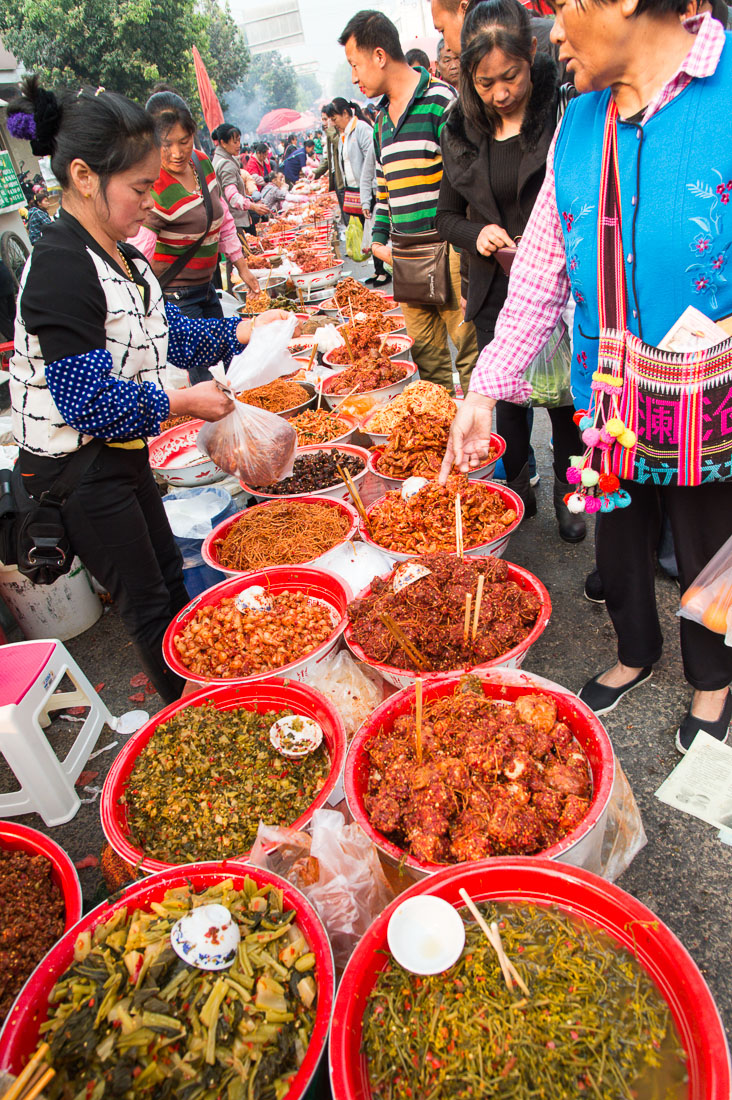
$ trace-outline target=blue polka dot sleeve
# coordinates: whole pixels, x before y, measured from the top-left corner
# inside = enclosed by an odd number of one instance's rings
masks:
[[[65,423],[82,433],[106,440],[129,440],[158,434],[161,421],[169,416],[169,400],[164,391],[152,382],[138,382],[115,377],[111,374],[113,363],[110,353],[103,349],[96,349],[85,353],[60,359],[46,366],[46,381],[52,397]]]
[[[242,346],[236,338],[236,329],[241,321],[239,317],[224,319],[194,319],[183,315],[177,305],[166,300],[165,306],[169,327],[168,357],[171,363],[179,368],[189,370],[195,367],[207,368],[221,361],[227,369],[234,354],[242,351]]]

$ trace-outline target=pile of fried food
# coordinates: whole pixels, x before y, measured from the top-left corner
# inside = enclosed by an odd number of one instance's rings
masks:
[[[384,388],[404,379],[407,374],[407,368],[383,356],[378,356],[375,348],[373,352],[356,360],[353,365],[335,376],[329,386],[328,392],[335,395],[354,393],[365,393]]]
[[[526,694],[511,703],[485,696],[479,677],[465,676],[453,694],[425,702],[421,726],[422,763],[416,761],[416,713],[400,715],[389,728],[383,728],[365,745],[370,767],[365,806],[372,826],[417,859],[433,863],[453,863],[499,855],[535,854],[553,845],[578,826],[590,809],[592,782],[587,756],[567,724],[558,719],[556,703],[550,695]]]
[[[456,413],[456,405],[442,386],[422,380],[417,380],[406,386],[402,393],[390,400],[387,405],[373,414],[365,426],[365,430],[381,434],[390,434],[406,416],[414,415],[420,418],[427,417],[439,421],[449,427]]]
[[[353,278],[349,276],[340,281],[333,297],[339,309],[343,312],[374,312],[383,313],[395,307],[393,302],[389,301],[382,295],[375,291],[371,291]]]

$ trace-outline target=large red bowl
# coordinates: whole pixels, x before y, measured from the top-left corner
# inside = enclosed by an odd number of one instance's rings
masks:
[[[58,942],[32,974],[15,1003],[0,1034],[0,1067],[17,1075],[37,1046],[40,1026],[47,1017],[48,999],[53,987],[73,961],[75,941],[80,933],[107,921],[114,912],[123,907],[150,911],[152,904],[162,900],[166,890],[189,884],[198,892],[226,879],[232,879],[235,887],[241,887],[247,874],[260,885],[271,884],[282,890],[285,907],[296,909],[298,922],[316,958],[315,972],[319,990],[314,1028],[304,1060],[286,1096],[286,1100],[301,1100],[316,1071],[325,1046],[331,1019],[335,987],[335,971],[329,940],[319,917],[304,895],[286,880],[270,872],[235,861],[218,863],[201,863],[163,872],[129,886],[111,901],[106,901],[89,913]]]
[[[515,582],[523,590],[532,592],[540,599],[541,608],[535,623],[525,638],[517,645],[502,655],[489,661],[456,670],[461,674],[471,671],[478,671],[490,668],[517,668],[521,667],[531,647],[539,638],[548,624],[551,614],[551,600],[547,590],[540,580],[527,570],[506,561],[509,579]],[[419,675],[425,680],[444,674],[440,673],[419,673],[380,662],[368,656],[354,637],[353,628],[349,620],[344,636],[344,640],[356,659],[365,663],[395,687],[405,687],[413,683]],[[371,594],[370,585],[355,598],[362,599]]]
[[[314,812],[326,803],[341,776],[346,750],[345,729],[339,712],[321,693],[306,685],[280,679],[271,678],[251,684],[235,686],[204,688],[165,708],[144,725],[125,745],[116,758],[105,780],[100,802],[101,823],[108,842],[120,857],[148,874],[169,869],[174,865],[149,857],[131,842],[127,806],[120,801],[127,788],[130,776],[139,755],[160,725],[187,708],[209,704],[222,711],[245,709],[263,713],[274,710],[290,709],[317,722],[322,728],[331,763],[330,771],[326,783],[308,810],[290,825],[294,829],[301,829],[310,821]],[[237,853],[237,858],[244,859],[248,853]]]
[[[51,863],[53,881],[58,885],[62,893],[65,909],[64,920],[66,931],[80,919],[82,908],[82,892],[77,872],[69,856],[56,842],[38,830],[19,824],[0,820],[0,849],[25,852],[34,855],[43,855]]]
[[[655,983],[670,1008],[688,1059],[689,1084],[687,1100],[729,1100],[732,1088],[732,1071],[724,1029],[714,1000],[698,968],[680,941],[648,908],[615,885],[587,871],[550,862],[543,858],[502,858],[451,867],[411,887],[380,914],[358,944],[346,968],[338,990],[330,1039],[330,1069],[333,1094],[339,1100],[371,1100],[366,1057],[361,1050],[363,1013],[378,974],[390,959],[386,935],[391,914],[405,899],[418,895],[436,895],[458,908],[464,905],[458,891],[462,886],[475,901],[514,901],[556,906],[608,932],[622,946],[629,950]]]
[[[592,796],[588,812],[580,824],[557,843],[540,854],[547,858],[580,865],[590,860],[599,860],[603,829],[615,777],[614,755],[611,742],[600,720],[579,698],[557,684],[525,672],[512,669],[493,668],[486,671],[477,669],[471,670],[482,680],[485,696],[511,702],[523,695],[539,693],[551,696],[556,701],[558,718],[567,724],[588,757],[592,778]],[[345,794],[351,814],[370,839],[393,865],[404,866],[413,877],[430,875],[442,869],[445,865],[420,860],[409,854],[372,826],[364,805],[371,765],[364,748],[374,733],[383,727],[390,729],[399,715],[413,713],[415,705],[415,687],[411,686],[401,690],[383,702],[357,732],[348,749],[344,775]],[[463,673],[455,672],[423,680],[423,702],[452,695]]]
[[[232,577],[241,577],[245,571],[237,570],[219,564],[216,543],[225,538],[229,530],[241,517],[243,513],[239,512],[218,524],[202,542],[201,554],[205,563]],[[342,540],[342,544],[357,537],[359,523],[357,510],[345,500],[337,500],[310,495],[298,497],[298,503],[316,504],[324,508],[337,508],[349,521],[350,525]],[[283,502],[284,497],[278,500],[252,506],[247,512],[271,507]],[[312,565],[314,562],[304,562],[303,565]]]
[[[182,678],[204,684],[230,685],[257,682],[277,675],[303,680],[337,647],[347,624],[347,606],[353,596],[349,587],[337,574],[307,566],[278,566],[267,569],[238,574],[206,590],[191,601],[168,626],[163,639],[163,655],[168,666]],[[297,591],[330,607],[334,618],[333,630],[327,639],[310,652],[292,662],[277,668],[243,677],[209,678],[187,669],[178,656],[175,640],[199,608],[219,605],[223,598],[232,598],[245,589],[260,585],[275,595],[285,591]]]

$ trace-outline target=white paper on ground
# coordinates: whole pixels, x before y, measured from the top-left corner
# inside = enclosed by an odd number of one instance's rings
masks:
[[[732,747],[725,745],[701,730],[683,759],[655,792],[657,798],[668,805],[697,817],[722,830],[732,828]]]

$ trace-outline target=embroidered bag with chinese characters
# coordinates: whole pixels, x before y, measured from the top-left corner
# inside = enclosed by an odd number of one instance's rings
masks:
[[[629,504],[629,496],[619,488],[619,479],[649,481],[662,485],[695,486],[709,481],[732,480],[732,433],[723,429],[728,416],[724,413],[732,400],[732,336],[707,351],[683,353],[665,351],[646,343],[627,329],[627,297],[623,259],[616,123],[618,110],[611,96],[605,120],[598,220],[598,270],[600,338],[597,368],[592,377],[592,395],[589,410],[576,415],[586,448],[584,455],[573,457],[567,478],[578,490],[566,501],[572,511],[606,512]]]

